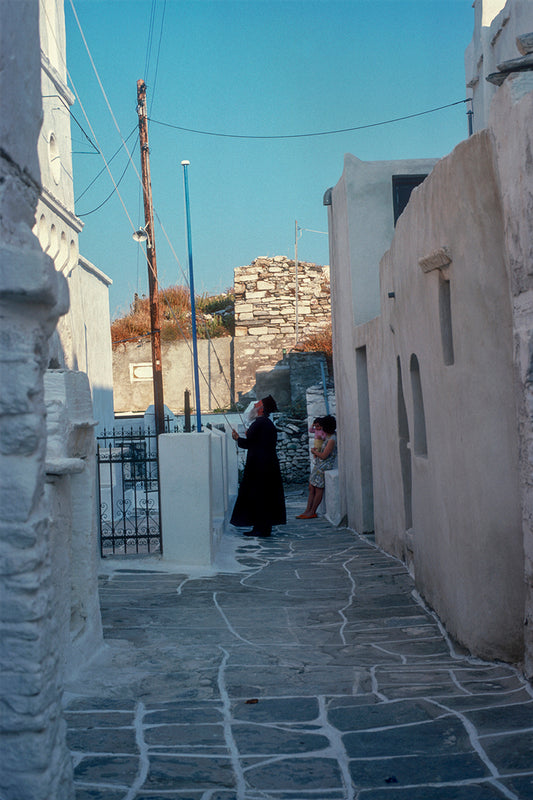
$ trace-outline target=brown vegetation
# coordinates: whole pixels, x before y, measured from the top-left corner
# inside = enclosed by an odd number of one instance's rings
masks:
[[[331,326],[326,326],[320,331],[304,338],[298,345],[298,350],[305,352],[324,352],[328,358],[332,358],[332,333]]]
[[[187,287],[178,285],[158,291],[161,340],[167,342],[191,337],[191,312],[189,291]],[[196,298],[196,322],[198,338],[214,338],[234,334],[234,294],[232,289],[225,292],[214,296],[205,294]],[[149,298],[135,296],[129,313],[111,323],[111,334],[113,346],[123,342],[142,338],[151,334]]]
[[[330,375],[333,375],[333,359],[332,336],[332,330],[330,324],[318,332],[310,335],[299,342],[297,348],[299,351],[308,352],[321,352],[325,353],[327,365]]]

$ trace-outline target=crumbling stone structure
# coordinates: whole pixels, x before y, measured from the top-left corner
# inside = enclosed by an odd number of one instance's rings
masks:
[[[255,372],[261,369],[272,368],[283,358],[283,352],[291,350],[307,336],[321,331],[331,324],[329,267],[307,262],[298,262],[297,271],[295,261],[283,256],[256,258],[250,265],[234,269],[235,309],[235,385],[241,395],[254,389],[255,382]]]

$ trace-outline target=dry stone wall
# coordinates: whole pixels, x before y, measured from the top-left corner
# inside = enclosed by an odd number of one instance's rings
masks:
[[[239,267],[234,270],[235,308],[235,385],[240,396],[254,389],[256,371],[272,368],[283,358],[283,352],[292,350],[298,341],[331,325],[329,266],[323,266],[307,262],[299,262],[297,277],[295,261],[283,256],[256,258],[251,265]],[[298,298],[296,303],[296,282]]]
[[[285,414],[281,414],[274,419],[278,437],[276,448],[283,480],[287,484],[299,484],[308,482],[310,471],[309,442],[309,434],[307,428],[307,421],[303,419],[293,418]]]

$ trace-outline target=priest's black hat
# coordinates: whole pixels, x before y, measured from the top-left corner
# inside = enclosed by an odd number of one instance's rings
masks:
[[[269,414],[273,412],[277,412],[278,410],[276,402],[274,398],[270,395],[266,396],[268,397],[262,398],[263,410],[265,414]]]

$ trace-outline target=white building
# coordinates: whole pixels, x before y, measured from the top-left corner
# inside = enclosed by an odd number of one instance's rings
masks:
[[[490,76],[499,73],[498,66],[510,61],[522,60],[526,52],[517,50],[517,38],[532,30],[532,16],[533,12],[531,0],[515,0],[506,3],[505,0],[477,0],[473,3],[474,13],[474,32],[473,37],[465,53],[465,69],[467,92],[472,99],[471,108],[473,112],[473,131],[479,131],[486,127],[489,121],[490,105],[499,84],[489,80]]]
[[[69,310],[59,321],[50,354],[50,367],[84,371],[90,382],[95,417],[101,427],[111,427],[113,423],[112,357],[108,290],[111,280],[101,271],[80,255],[78,237],[84,225],[74,212],[74,193],[72,168],[70,107],[75,99],[67,85],[65,46],[65,27],[63,3],[58,0],[40,0],[41,66],[43,121],[38,144],[42,189],[36,213],[35,232],[44,251],[53,259],[56,269],[66,277],[69,291]]]
[[[373,186],[378,165],[365,165],[348,155],[342,179],[325,196],[329,217],[335,376],[339,427],[339,462],[341,505],[350,526],[361,532],[375,530],[378,545],[408,562],[419,590],[456,639],[478,656],[524,663],[527,674],[533,674],[533,472],[529,454],[533,451],[532,398],[533,220],[533,175],[528,154],[533,151],[533,71],[521,67],[501,73],[501,86],[491,83],[491,113],[483,106],[485,72],[480,72],[474,95],[475,119],[487,121],[487,127],[457,146],[414,191],[392,234],[392,194],[383,192],[379,200],[364,185]],[[505,7],[477,2],[475,40],[469,53],[485,52],[483,64],[490,70],[487,48],[492,47],[497,63],[522,56],[509,32],[526,34],[533,30],[533,4],[510,0]],[[487,7],[501,32],[481,26]],[[389,183],[394,164],[382,164],[383,181]],[[377,224],[370,226],[376,203],[382,203]],[[376,240],[369,240],[368,230],[377,229]],[[524,36],[519,45],[527,50],[529,38]],[[388,218],[388,229],[379,221]]]
[[[61,713],[63,680],[98,651],[103,642],[97,592],[97,522],[93,401],[104,419],[112,408],[110,335],[106,277],[78,255],[78,236],[82,225],[73,212],[69,106],[72,99],[65,83],[65,36],[62,0],[4,0],[0,5],[0,72],[2,79],[0,126],[0,340],[0,413],[2,446],[0,456],[0,532],[3,560],[1,590],[1,659],[0,794],[4,800],[73,800],[72,763],[65,739],[65,724]]]

